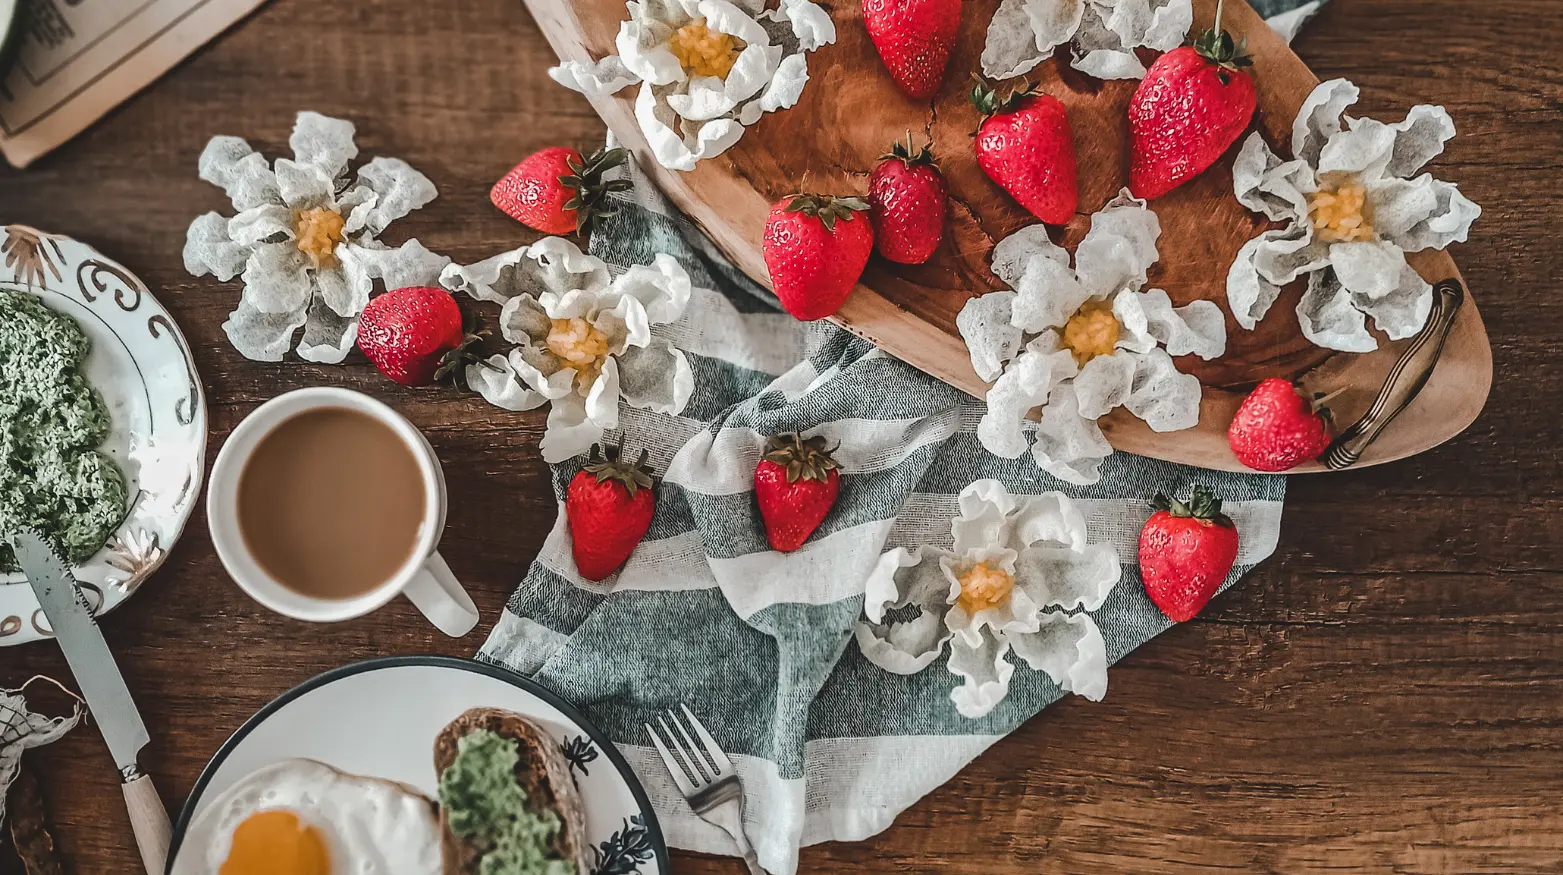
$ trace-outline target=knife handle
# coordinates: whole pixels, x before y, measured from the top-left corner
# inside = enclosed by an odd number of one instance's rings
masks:
[[[167,812],[149,776],[136,770],[122,785],[123,792],[135,838],[148,875],[164,875],[171,839],[171,827]]]

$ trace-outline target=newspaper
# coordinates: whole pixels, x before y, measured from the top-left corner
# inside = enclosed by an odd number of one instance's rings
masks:
[[[20,0],[21,14],[15,25],[21,29],[12,65],[0,81],[0,151],[13,166],[22,167],[71,138],[256,7],[265,0]],[[12,5],[11,0],[0,0],[0,17]]]

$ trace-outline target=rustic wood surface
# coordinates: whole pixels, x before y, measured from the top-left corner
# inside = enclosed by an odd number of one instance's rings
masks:
[[[1037,717],[871,840],[806,849],[804,872],[1266,871],[1531,872],[1563,869],[1563,518],[1559,359],[1563,357],[1563,270],[1555,241],[1563,144],[1563,9],[1553,0],[1334,0],[1297,46],[1320,76],[1348,75],[1364,87],[1363,112],[1397,119],[1413,102],[1445,103],[1463,130],[1440,167],[1487,211],[1457,258],[1483,306],[1498,369],[1488,409],[1467,433],[1435,451],[1382,468],[1293,479],[1278,553],[1197,620],[1163,635],[1116,665],[1107,701],[1066,700]],[[468,262],[530,239],[486,203],[486,188],[524,154],[550,143],[594,144],[603,128],[586,102],[545,79],[551,51],[516,0],[326,4],[276,0],[26,174],[0,169],[0,218],[82,237],[141,274],[180,321],[205,377],[215,449],[235,423],[264,399],[300,385],[349,384],[389,401],[425,430],[445,462],[454,499],[444,551],[490,623],[550,529],[554,508],[536,447],[544,417],[502,413],[450,390],[400,391],[359,360],[345,368],[244,362],[227,345],[219,328],[237,290],[186,276],[179,261],[185,228],[195,214],[228,207],[219,191],[195,178],[196,156],[213,133],[241,134],[272,155],[284,150],[294,112],[305,107],[356,120],[363,154],[404,157],[439,183],[441,198],[392,230]],[[447,641],[400,601],[363,620],[324,628],[271,616],[239,593],[215,560],[200,510],[166,567],[103,625],[153,734],[142,759],[172,809],[180,805],[207,759],[242,720],[286,688],[339,664],[385,654],[474,652],[483,634]],[[90,728],[37,752],[35,760],[68,873],[131,873],[140,867],[110,757]],[[15,686],[35,672],[68,676],[57,648],[35,643],[0,651],[0,685]],[[736,861],[674,854],[679,872],[738,872]]]
[[[939,378],[980,397],[986,390],[956,329],[956,317],[969,298],[1003,285],[988,269],[995,242],[1036,221],[980,169],[970,143],[982,120],[968,96],[998,0],[968,0],[945,80],[931,101],[909,99],[890,81],[864,27],[859,3],[832,6],[837,42],[809,56],[810,86],[789,111],[766,114],[734,147],[688,172],[666,171],[653,158],[634,116],[635,86],[591,103],[669,196],[751,277],[769,282],[760,245],[771,203],[798,191],[862,194],[868,173],[893,141],[908,135],[930,141],[950,189],[949,232],[926,264],[906,267],[875,258],[833,320]],[[1382,344],[1372,355],[1333,355],[1303,338],[1294,310],[1307,285],[1301,278],[1284,289],[1270,316],[1248,332],[1228,313],[1226,353],[1211,362],[1183,355],[1177,366],[1204,381],[1199,423],[1174,434],[1157,434],[1122,407],[1100,420],[1105,436],[1119,450],[1210,468],[1247,471],[1229,449],[1224,430],[1251,385],[1268,376],[1303,377],[1308,390],[1333,396],[1332,408],[1344,425],[1364,415],[1410,340]],[[1154,203],[1163,230],[1147,285],[1164,289],[1179,306],[1195,300],[1225,301],[1226,272],[1210,265],[1230,265],[1244,243],[1273,225],[1232,197],[1233,147],[1207,171]],[[1072,69],[1063,49],[999,91],[1027,82],[1066,105],[1079,159],[1080,205],[1074,218],[1052,236],[1071,251],[1090,228],[1091,215],[1126,187],[1128,174],[1127,112],[1137,81],[1100,81]],[[1465,428],[1480,411],[1491,381],[1491,356],[1475,297],[1467,297],[1427,386],[1358,461],[1359,468],[1393,461],[1437,445]],[[1222,24],[1247,46],[1259,97],[1253,124],[1280,153],[1289,155],[1292,121],[1320,80],[1246,3],[1228,3]],[[624,11],[623,0],[523,0],[560,58],[586,62],[612,53]],[[1460,277],[1448,252],[1413,253],[1409,262],[1431,283]],[[1214,24],[1218,0],[1194,0],[1194,34]],[[1308,463],[1293,473],[1325,471],[1323,463]]]

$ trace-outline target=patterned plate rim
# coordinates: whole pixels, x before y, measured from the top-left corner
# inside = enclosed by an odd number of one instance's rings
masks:
[[[245,721],[222,745],[204,768],[183,805],[174,827],[165,872],[170,872],[196,804],[225,761],[250,733],[271,716],[293,701],[316,689],[355,675],[390,668],[414,666],[447,668],[479,674],[507,683],[537,697],[563,714],[587,734],[613,765],[625,782],[641,811],[660,872],[672,872],[668,849],[656,814],[642,784],[612,740],[571,703],[535,681],[493,664],[461,657],[425,655],[421,656],[395,656],[375,658],[329,670],[310,678],[274,699]]]
[[[147,305],[152,312],[147,325],[157,339],[163,331],[182,357],[189,383],[190,422],[179,425],[191,431],[194,454],[187,483],[172,514],[165,520],[170,536],[165,542],[154,540],[151,560],[124,572],[127,576],[112,586],[109,581],[81,576],[85,563],[72,566],[86,590],[96,590],[99,600],[93,612],[100,616],[108,614],[135,593],[143,582],[162,566],[185,531],[199,499],[204,480],[209,421],[205,391],[189,344],[171,313],[139,277],[89,243],[67,235],[41,231],[21,223],[0,224],[0,241],[8,244],[4,259],[0,261],[0,283],[36,295],[40,291],[74,300],[68,290],[46,282],[45,266],[63,283],[59,268],[69,270],[88,309],[101,297],[111,297],[120,310],[130,314]],[[43,251],[43,241],[51,241],[53,252],[63,260],[56,267],[46,251],[43,264],[32,265],[36,276],[24,275],[29,268],[23,253],[11,250],[10,244],[27,236],[33,237],[37,251]],[[0,647],[20,645],[38,640],[52,640],[53,634],[24,621],[22,628],[14,634],[0,634]],[[134,505],[106,545],[90,561],[94,562],[114,548],[116,538],[124,542],[134,511]],[[86,251],[87,258],[76,260],[59,251],[61,242]],[[18,580],[0,581],[0,586],[25,586],[25,579],[16,574],[5,574]],[[125,288],[114,289],[101,279],[104,273],[123,283]],[[134,292],[133,304],[125,305],[127,292]],[[110,589],[120,592],[117,598],[109,599]],[[86,290],[89,279],[93,284],[91,293]],[[90,277],[82,275],[90,268]]]

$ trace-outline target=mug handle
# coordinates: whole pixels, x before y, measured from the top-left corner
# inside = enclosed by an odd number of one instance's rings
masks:
[[[454,575],[446,562],[438,552],[433,552],[425,561],[422,568],[411,579],[402,593],[443,633],[454,638],[462,637],[474,628],[480,618],[475,604]]]

